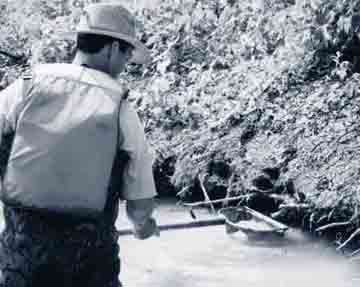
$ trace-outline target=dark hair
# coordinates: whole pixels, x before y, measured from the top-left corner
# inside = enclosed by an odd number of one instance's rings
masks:
[[[119,47],[120,51],[124,52],[128,49],[133,47],[132,45],[125,41],[108,36],[102,35],[81,33],[77,35],[77,44],[76,48],[81,51],[87,53],[92,54],[97,53],[108,44],[110,44],[115,41],[119,42]]]

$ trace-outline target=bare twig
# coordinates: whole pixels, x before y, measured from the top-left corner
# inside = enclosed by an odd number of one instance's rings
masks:
[[[333,208],[329,213],[327,216],[327,219],[330,220],[335,212],[336,210],[336,208]],[[335,207],[337,205],[336,203]]]
[[[233,197],[226,198],[222,199],[220,199],[209,201],[202,201],[191,203],[187,203],[181,202],[178,204],[189,207],[194,207],[206,205],[218,203],[221,203],[225,201],[233,201],[240,200],[246,198],[250,196],[250,194],[248,195],[244,195]]]
[[[324,215],[322,216],[317,220],[316,221],[317,224],[321,223],[321,221],[322,221],[328,217],[328,215]]]
[[[353,257],[360,253],[360,248],[354,251],[350,254],[350,257]]]
[[[343,227],[352,224],[358,219],[359,215],[358,207],[356,207],[356,209],[354,213],[351,218],[347,221],[339,222],[334,222],[320,227],[315,230],[317,232],[321,232],[325,230],[337,227]],[[336,207],[335,209],[334,207],[327,217],[330,219],[335,211]],[[338,205],[345,197],[345,195],[341,195],[343,196],[337,201],[336,205]]]
[[[182,195],[189,190],[190,186],[186,186],[180,190],[176,195],[177,196],[181,196]]]
[[[279,208],[282,209],[299,209],[297,210],[304,209],[309,209],[312,207],[308,204],[304,203],[289,203],[287,204],[280,204]]]
[[[23,57],[24,56],[15,55],[11,53],[6,51],[0,50],[0,54],[10,58],[16,61],[20,61]]]
[[[318,232],[322,232],[322,231],[336,227],[347,226],[351,224],[350,220],[345,222],[338,222],[327,224],[316,229],[315,231]]]
[[[348,239],[337,248],[337,250],[341,250],[345,247],[359,234],[360,234],[360,228],[359,228],[353,232]]]
[[[321,141],[314,145],[310,152],[314,152],[319,146],[325,143],[328,144],[333,140],[335,141],[335,144],[343,144],[340,142],[344,139],[343,138],[350,134],[354,132],[356,132],[359,127],[357,126],[355,126],[355,127],[349,130],[347,130],[342,134],[336,138],[334,139],[327,140]],[[328,155],[328,156],[332,154],[335,150],[336,152],[336,147],[334,151],[333,149]]]
[[[226,194],[225,201],[223,201],[222,206],[223,207],[227,207],[228,205],[228,200],[226,200],[230,197],[232,190],[232,185],[234,177],[234,175],[233,173],[229,179],[228,186]]]
[[[210,208],[211,206],[212,213],[216,214],[216,211],[212,202],[211,201],[209,196],[204,185],[204,178],[199,175],[198,177],[199,179],[200,186],[204,196],[206,202],[209,202]]]
[[[310,153],[312,153],[321,145],[326,141],[321,141],[317,143],[312,147],[312,150],[311,148]],[[329,142],[328,140],[327,143]]]

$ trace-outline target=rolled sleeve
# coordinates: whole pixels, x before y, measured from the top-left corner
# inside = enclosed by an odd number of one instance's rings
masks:
[[[146,140],[144,130],[139,118],[136,112],[127,101],[124,101],[121,106],[119,117],[119,125],[120,129],[119,134],[120,149],[128,153],[130,159],[124,171],[123,178],[123,184],[121,192],[121,197],[126,200],[134,200],[150,198],[156,196],[156,192],[152,169],[153,155]]]
[[[13,83],[5,89],[0,92],[0,134],[2,135],[10,132],[15,129],[16,122],[19,104],[22,102],[22,94],[23,94],[22,90],[24,87],[22,78]]]

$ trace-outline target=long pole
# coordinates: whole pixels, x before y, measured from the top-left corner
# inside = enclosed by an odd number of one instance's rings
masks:
[[[196,228],[212,226],[220,225],[224,225],[225,223],[225,219],[223,218],[218,218],[214,219],[206,220],[201,220],[186,222],[175,223],[169,224],[160,225],[158,226],[160,231],[166,231],[184,229]],[[129,228],[126,229],[118,230],[118,235],[121,236],[132,235],[133,233],[133,229]]]

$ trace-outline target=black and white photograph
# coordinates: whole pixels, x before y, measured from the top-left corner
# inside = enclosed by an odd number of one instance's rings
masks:
[[[360,0],[0,0],[0,287],[360,287]]]

